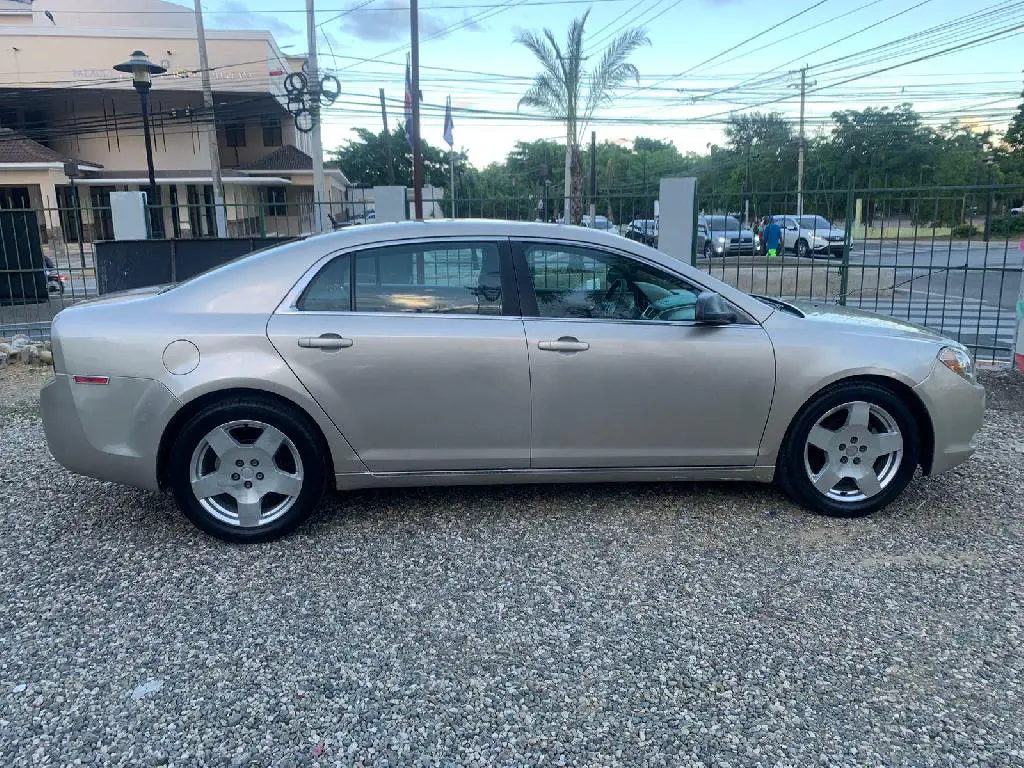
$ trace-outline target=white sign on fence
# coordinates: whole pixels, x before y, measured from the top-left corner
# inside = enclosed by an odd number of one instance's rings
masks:
[[[148,230],[146,218],[146,192],[129,191],[131,192],[110,192],[111,215],[115,240],[144,240],[148,238]]]

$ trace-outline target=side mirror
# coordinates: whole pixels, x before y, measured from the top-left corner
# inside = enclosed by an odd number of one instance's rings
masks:
[[[711,325],[728,325],[736,322],[737,317],[720,295],[711,291],[704,291],[698,295],[695,306],[695,321],[700,324]]]

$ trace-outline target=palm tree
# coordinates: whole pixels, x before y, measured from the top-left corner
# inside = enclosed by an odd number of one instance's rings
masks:
[[[639,82],[638,70],[628,59],[635,50],[650,43],[645,31],[637,28],[626,30],[609,43],[592,71],[586,72],[583,67],[589,57],[584,53],[584,27],[589,15],[589,10],[570,24],[564,51],[548,28],[541,33],[521,32],[515,40],[532,52],[543,68],[517,105],[540,109],[565,123],[567,144],[565,166],[565,222],[579,223],[583,211],[573,201],[582,199],[582,169],[579,156],[579,148],[591,117],[598,108],[611,102],[613,93],[629,79]]]

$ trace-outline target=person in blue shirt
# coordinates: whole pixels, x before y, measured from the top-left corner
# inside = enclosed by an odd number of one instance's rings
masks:
[[[782,231],[780,225],[772,219],[768,221],[763,230],[766,249],[768,258],[773,258],[777,257],[781,242]]]

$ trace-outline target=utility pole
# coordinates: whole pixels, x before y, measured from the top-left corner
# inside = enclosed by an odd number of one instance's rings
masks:
[[[203,18],[201,0],[195,0],[195,14],[204,109],[207,113],[206,131],[210,157],[216,227],[216,237],[227,238],[226,213],[215,117],[215,112]]]
[[[815,85],[816,81],[809,83],[806,80],[807,67],[805,64],[800,70],[799,142],[798,148],[797,215],[802,217],[804,210],[804,188],[805,146],[805,100],[807,87]]]
[[[410,0],[411,56],[412,105],[413,174],[415,219],[423,220],[423,198],[422,194],[423,174],[420,140],[420,99],[419,76],[419,45],[418,22],[418,0]]]
[[[389,183],[392,187],[395,183],[394,164],[392,156],[391,136],[389,132],[384,89],[379,87],[379,93],[384,134],[385,149],[388,168],[387,167]]]
[[[590,204],[589,208],[590,218],[590,223],[592,227],[596,226],[596,194],[597,190],[596,185],[596,131],[592,131],[591,152],[590,185]]]
[[[324,182],[323,154],[321,128],[320,77],[317,59],[316,28],[314,0],[306,0],[308,51],[307,73],[312,121],[313,199],[313,232],[318,233],[323,232],[324,213],[323,208]]]

